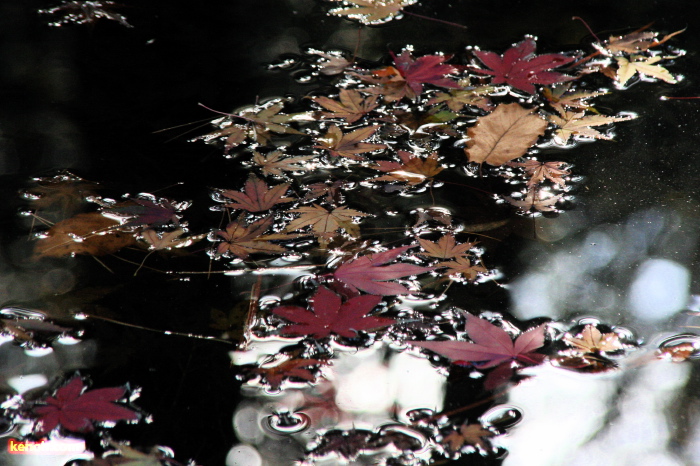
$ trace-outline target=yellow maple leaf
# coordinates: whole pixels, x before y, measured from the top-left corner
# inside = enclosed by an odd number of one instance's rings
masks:
[[[677,81],[669,71],[656,63],[667,57],[658,56],[648,57],[644,57],[640,55],[632,55],[630,60],[624,57],[616,57],[618,68],[616,77],[620,85],[624,86],[634,75],[639,74],[658,79],[670,83],[675,84]]]

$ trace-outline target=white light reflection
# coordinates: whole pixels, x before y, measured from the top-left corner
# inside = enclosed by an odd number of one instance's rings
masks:
[[[689,299],[690,291],[690,272],[684,267],[676,262],[665,259],[651,259],[644,262],[638,269],[634,280],[629,289],[629,305],[635,316],[643,320],[653,322],[664,321],[683,308]]]
[[[263,461],[259,453],[254,447],[248,445],[240,444],[234,446],[228,453],[226,459],[226,466],[263,466]]]
[[[26,375],[23,375],[12,377],[7,380],[7,384],[11,386],[17,393],[21,394],[32,389],[40,387],[46,385],[48,381],[47,377],[41,374],[30,374]]]

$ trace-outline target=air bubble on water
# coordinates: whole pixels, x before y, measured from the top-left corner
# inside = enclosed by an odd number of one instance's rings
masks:
[[[509,405],[499,405],[485,412],[479,419],[482,424],[493,426],[498,429],[505,430],[511,428],[522,420],[523,414],[520,409]]]
[[[672,352],[677,347],[688,346],[692,347],[694,351],[686,359],[700,359],[700,335],[690,334],[680,334],[664,339],[659,345],[659,349],[663,352]]]
[[[294,434],[304,431],[310,426],[311,420],[307,414],[300,412],[291,413],[286,411],[272,414],[267,417],[264,422],[264,426],[270,431],[274,433],[287,435]]]

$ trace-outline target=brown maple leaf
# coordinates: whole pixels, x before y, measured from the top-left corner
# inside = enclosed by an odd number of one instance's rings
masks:
[[[331,204],[336,205],[342,203],[343,199],[342,194],[343,182],[339,180],[334,181],[328,180],[329,181],[315,183],[305,186],[308,191],[303,199],[307,201],[310,200],[325,196],[325,201]]]
[[[308,382],[312,382],[317,378],[312,371],[312,367],[324,364],[324,361],[315,359],[303,359],[289,359],[273,366],[262,366],[252,369],[253,372],[258,374],[269,384],[272,389],[278,389],[284,379],[294,378],[303,380]]]
[[[479,264],[473,264],[468,257],[461,256],[457,256],[454,260],[439,262],[436,267],[445,267],[448,269],[442,273],[446,275],[451,276],[457,276],[472,282],[478,278],[479,274],[484,274],[488,273],[488,269]]]
[[[181,237],[184,233],[183,228],[178,228],[172,231],[160,234],[151,228],[141,231],[141,238],[149,245],[149,249],[154,250],[168,250],[174,248],[181,248],[186,247],[202,239],[208,235],[204,234],[185,237]]]
[[[459,427],[459,431],[452,432],[443,439],[441,443],[448,446],[451,451],[454,452],[461,450],[464,445],[472,445],[478,447],[484,451],[489,451],[491,447],[486,439],[495,436],[495,432],[485,429],[481,424],[476,423],[472,424],[465,424]]]
[[[342,53],[338,52],[327,52],[316,50],[309,50],[307,53],[321,57],[316,61],[315,65],[322,74],[331,76],[341,73],[351,65],[350,61],[343,57]]]
[[[351,236],[355,237],[359,236],[359,227],[352,221],[356,217],[363,217],[369,215],[346,207],[339,207],[330,211],[316,204],[312,204],[314,205],[301,207],[287,212],[300,213],[300,217],[292,221],[287,227],[289,231],[298,230],[311,225],[313,234],[327,239],[331,237],[333,233],[342,227]]]
[[[519,208],[523,212],[527,212],[534,210],[545,212],[552,212],[557,210],[555,206],[562,198],[563,194],[554,195],[544,190],[535,187],[528,190],[526,196],[523,198],[515,198],[508,196],[504,197],[509,203]]]
[[[468,255],[469,250],[475,246],[476,242],[470,242],[461,244],[457,244],[453,235],[451,234],[446,234],[436,242],[434,242],[420,238],[418,240],[421,246],[426,252],[417,254],[440,259],[445,259],[456,258]]]
[[[694,343],[690,342],[681,342],[676,344],[663,346],[658,349],[656,353],[657,357],[661,359],[669,359],[673,362],[681,362],[698,355],[698,349]]]
[[[452,112],[461,112],[464,107],[474,106],[489,113],[494,107],[491,101],[487,96],[494,91],[496,87],[490,86],[479,86],[473,87],[467,85],[465,89],[457,90],[451,90],[448,92],[437,92],[434,97],[428,101],[427,105],[445,104]]]
[[[388,174],[369,180],[372,181],[393,181],[406,182],[409,186],[414,186],[431,179],[445,168],[439,165],[437,153],[433,153],[426,158],[417,157],[406,151],[398,151],[398,155],[402,163],[390,161],[380,161],[376,162],[370,167]]]
[[[638,74],[653,78],[659,79],[668,83],[674,84],[678,82],[667,69],[655,64],[663,59],[668,57],[657,56],[647,57],[639,55],[632,55],[629,60],[624,57],[615,57],[618,67],[616,75],[616,79],[620,86],[624,86],[634,76]]]
[[[308,170],[308,167],[298,164],[305,162],[314,158],[314,156],[296,156],[286,157],[282,151],[277,150],[264,155],[256,151],[253,152],[253,162],[260,167],[263,174],[267,175],[284,176],[284,171],[295,172]]]
[[[603,334],[597,329],[595,325],[587,324],[581,332],[575,336],[568,334],[563,338],[565,342],[580,352],[585,353],[615,352],[625,348],[625,346],[620,340],[618,335],[613,332]]]
[[[321,113],[323,118],[330,119],[344,119],[348,124],[352,124],[374,109],[378,106],[377,101],[378,97],[376,95],[365,97],[357,90],[353,90],[341,89],[339,93],[339,101],[334,100],[324,96],[312,98],[312,100],[326,109],[330,111]]]
[[[348,133],[344,134],[338,126],[332,125],[324,136],[316,139],[320,145],[313,146],[316,148],[324,149],[329,151],[330,155],[340,157],[345,157],[354,160],[361,160],[365,158],[359,154],[376,151],[388,147],[384,144],[377,144],[360,142],[370,137],[379,129],[379,126],[372,126],[360,128]]]
[[[534,159],[529,159],[524,162],[510,162],[506,165],[514,167],[520,167],[524,169],[526,175],[530,177],[527,184],[527,188],[531,188],[547,179],[563,187],[566,181],[563,177],[569,175],[570,171],[560,168],[565,165],[565,162],[541,162]]]
[[[402,9],[415,3],[419,0],[342,0],[347,7],[331,9],[328,14],[339,16],[344,16],[352,19],[356,19],[364,24],[373,25],[384,23],[396,18],[400,16]],[[331,0],[334,1],[342,1],[340,0]]]
[[[286,183],[270,187],[263,181],[251,174],[245,184],[244,191],[224,190],[220,191],[221,195],[227,198],[232,199],[237,202],[225,204],[225,207],[245,210],[249,212],[259,212],[267,210],[278,204],[293,201],[294,198],[284,197],[289,188],[290,184]]]
[[[546,87],[542,89],[542,93],[549,103],[559,114],[563,114],[568,108],[579,110],[584,110],[595,111],[592,106],[588,104],[587,100],[598,96],[608,94],[608,92],[601,91],[591,92],[575,90],[570,90],[571,82],[567,82],[550,88]]]
[[[685,31],[685,28],[667,35],[660,40],[657,40],[658,33],[650,31],[645,31],[651,24],[651,23],[633,32],[622,36],[611,36],[607,42],[602,44],[594,44],[598,50],[604,53],[609,54],[629,53],[630,54],[642,52],[662,44],[677,35]]]
[[[525,109],[516,103],[499,105],[491,114],[478,119],[476,124],[468,130],[469,142],[464,150],[470,162],[475,162],[481,164],[485,162],[493,166],[500,166],[509,161],[524,155],[527,151],[545,131],[547,124],[542,118],[533,114],[534,109]]]
[[[268,242],[263,234],[273,223],[273,219],[269,217],[255,221],[249,225],[242,221],[235,220],[228,224],[225,230],[215,232],[215,235],[223,239],[223,242],[219,243],[216,250],[217,254],[224,255],[232,255],[246,260],[250,254],[257,253],[275,254],[287,251],[282,246]]]
[[[560,144],[566,144],[572,136],[580,136],[598,139],[604,139],[611,140],[612,137],[602,133],[592,127],[610,124],[614,122],[627,121],[636,118],[636,116],[610,117],[602,115],[586,115],[585,112],[578,112],[564,111],[560,116],[552,115],[549,121],[560,127],[554,134],[556,142]]]

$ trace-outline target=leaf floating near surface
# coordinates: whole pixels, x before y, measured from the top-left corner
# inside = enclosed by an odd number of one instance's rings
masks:
[[[664,57],[659,56],[645,57],[637,55],[632,55],[629,60],[624,57],[616,57],[618,68],[616,77],[620,86],[625,86],[634,75],[638,74],[653,78],[659,79],[668,83],[674,84],[678,82],[666,68],[654,64],[662,60]]]
[[[331,0],[334,1],[341,1],[349,7],[336,8],[329,11],[329,15],[342,16],[357,20],[364,24],[371,25],[381,24],[392,20],[400,16],[403,8],[415,4],[419,0]]]
[[[284,197],[290,187],[289,183],[272,186],[268,186],[264,181],[251,174],[246,183],[243,191],[225,190],[220,191],[221,195],[237,202],[225,204],[226,208],[239,209],[251,212],[260,212],[268,210],[278,204],[293,201],[294,198]]]
[[[348,133],[343,133],[339,126],[333,125],[324,136],[316,139],[319,144],[313,147],[328,150],[331,156],[344,157],[353,160],[362,160],[366,158],[360,154],[384,149],[388,146],[385,144],[377,144],[360,142],[371,137],[379,128],[379,126],[372,126],[360,128]]]
[[[339,94],[339,101],[334,100],[327,97],[316,97],[311,99],[328,111],[321,114],[324,119],[343,119],[349,124],[354,123],[376,108],[378,106],[377,101],[377,96],[371,96],[365,97],[357,90],[340,89]]]
[[[444,169],[438,161],[437,153],[432,154],[426,158],[414,156],[409,152],[405,151],[397,151],[401,162],[381,161],[376,162],[370,167],[387,173],[388,174],[369,180],[372,181],[382,181],[405,182],[410,186],[415,186],[427,180],[430,180]]]
[[[469,161],[481,164],[485,162],[493,166],[499,166],[525,154],[530,147],[535,144],[539,137],[543,135],[547,125],[546,121],[533,113],[535,109],[526,109],[516,103],[498,105],[492,113],[479,119],[476,125],[468,129],[469,140],[464,150]]]
[[[228,224],[225,230],[216,232],[215,235],[224,240],[219,244],[216,250],[217,254],[223,254],[232,255],[239,258],[246,259],[253,253],[278,254],[286,252],[285,248],[279,245],[269,242],[263,235],[266,230],[273,224],[273,219],[268,217],[256,221],[250,224],[246,224],[243,220],[235,220]]]
[[[601,115],[586,115],[585,112],[577,112],[565,111],[560,116],[552,115],[549,120],[560,128],[555,132],[555,142],[565,145],[572,136],[581,136],[590,138],[611,140],[612,137],[600,132],[592,127],[610,124],[614,122],[627,121],[636,118],[636,116],[612,117]]]

